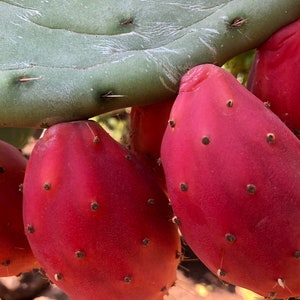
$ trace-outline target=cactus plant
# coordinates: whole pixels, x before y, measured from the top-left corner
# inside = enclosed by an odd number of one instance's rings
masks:
[[[158,0],[101,1],[92,0],[82,3],[75,0],[63,2],[57,0],[47,1],[27,0],[19,1],[0,1],[0,53],[0,127],[47,127],[58,122],[86,118],[118,108],[149,103],[172,97],[177,92],[181,76],[190,68],[198,64],[209,63],[222,64],[230,58],[249,49],[256,47],[268,38],[273,32],[300,17],[300,4],[294,0],[268,0],[264,1],[232,0],[175,0],[171,2]]]

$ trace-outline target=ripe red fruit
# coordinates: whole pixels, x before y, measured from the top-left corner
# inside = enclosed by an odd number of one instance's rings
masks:
[[[179,94],[171,111],[169,125],[163,138],[161,154],[162,163],[165,171],[168,190],[177,222],[184,238],[200,259],[217,275],[224,281],[247,288],[267,298],[286,298],[300,295],[300,183],[300,142],[278,117],[264,106],[262,102],[241,85],[231,74],[221,68],[211,65],[202,65],[192,69],[182,79]]]
[[[155,175],[163,190],[166,191],[164,173],[160,161],[160,150],[162,138],[166,128],[173,103],[174,103],[174,99],[171,99],[148,105],[132,107],[130,115],[130,149],[147,162],[151,167]]]
[[[247,88],[254,94],[263,101],[267,103],[272,111],[277,114],[280,118],[296,135],[300,136],[300,102],[299,98],[300,92],[300,86],[299,82],[300,74],[300,18],[298,20],[284,27],[271,36],[264,44],[257,49],[253,64],[250,73]]]
[[[39,267],[33,255],[24,232],[22,212],[22,196],[21,185],[23,182],[27,161],[20,151],[13,146],[0,140],[0,191],[1,195],[0,200],[0,275],[1,277],[18,275],[23,272],[30,271],[33,267]]]
[[[176,279],[176,269],[179,262],[180,241],[176,226],[171,222],[172,214],[168,200],[157,184],[150,169],[130,151],[113,140],[95,121],[78,121],[51,126],[36,144],[29,161],[24,182],[24,223],[28,238],[34,253],[49,277],[53,281],[74,300],[99,299],[162,299]]]

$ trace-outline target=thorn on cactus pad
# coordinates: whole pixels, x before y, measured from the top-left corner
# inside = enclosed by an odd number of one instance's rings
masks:
[[[234,243],[236,240],[236,236],[235,235],[230,233],[226,233],[225,235],[225,239],[230,243]]]
[[[201,139],[202,144],[207,145],[210,143],[210,138],[206,136],[202,137],[202,141]]]
[[[240,17],[233,19],[230,24],[230,27],[233,28],[237,28],[242,26],[246,23],[246,19],[241,17]]]
[[[93,201],[90,206],[91,210],[96,211],[99,209],[100,205],[97,201]]]
[[[27,231],[32,234],[33,232],[34,234],[35,230],[33,226],[31,225],[27,225]]]
[[[226,102],[226,106],[228,107],[232,107],[233,105],[233,101],[234,100],[230,99]]]
[[[100,96],[100,98],[105,98],[103,99],[108,98],[119,98],[128,97],[125,95],[121,95],[113,94],[113,92],[111,91],[109,91],[105,93]]]
[[[273,133],[268,133],[267,135],[267,139],[266,137],[268,143],[270,143],[270,144],[275,142],[275,134]]]
[[[123,20],[119,23],[122,25],[129,25],[133,24],[133,18],[128,18]]]
[[[182,192],[186,192],[188,189],[188,185],[186,183],[182,182],[181,184],[180,182],[180,189]]]
[[[80,250],[78,251],[76,251],[75,254],[76,258],[81,259],[85,257],[85,252]]]
[[[18,192],[23,192],[23,185],[22,182],[19,186],[18,190],[20,191]]]
[[[9,259],[4,261],[0,264],[6,267],[10,265],[11,261]]]
[[[222,269],[218,269],[217,272],[218,277],[222,277],[226,276],[226,272]]]
[[[63,279],[63,274],[59,273],[58,273],[54,275],[54,279],[57,281],[59,281]]]
[[[46,190],[50,190],[51,188],[51,184],[49,183],[45,183],[43,187],[45,191]]]
[[[125,276],[127,277],[124,277],[123,281],[126,283],[131,283],[132,279],[130,276]]]
[[[41,75],[40,77],[22,77],[18,78],[18,79],[17,81],[21,83],[23,83],[35,81],[42,79]]]
[[[256,193],[256,186],[253,184],[249,184],[246,186],[246,190],[248,194],[253,195]]]

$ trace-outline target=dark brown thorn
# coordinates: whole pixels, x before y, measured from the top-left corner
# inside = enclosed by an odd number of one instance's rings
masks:
[[[128,276],[127,276],[123,278],[123,281],[126,283],[131,283],[132,279],[132,277]]]
[[[266,137],[267,142],[270,143],[270,144],[275,142],[275,134],[273,133],[268,133]]]
[[[45,183],[43,187],[45,190],[50,190],[51,188],[51,184],[49,183]]]
[[[232,243],[236,241],[236,238],[234,234],[230,233],[226,233],[225,235],[225,239],[230,243]]]
[[[247,193],[251,195],[254,195],[256,193],[256,189],[257,190],[255,185],[253,184],[247,184],[246,189]]]
[[[174,128],[176,124],[174,120],[169,120],[168,123],[171,128]]]
[[[182,182],[180,184],[180,189],[182,192],[186,192],[188,189],[188,185],[186,183]]]
[[[27,225],[27,231],[32,234],[33,232],[34,234],[35,230],[33,226],[31,225]]]
[[[202,137],[202,141],[201,139],[202,144],[207,145],[210,143],[210,138],[206,136]]]
[[[4,261],[0,264],[6,267],[10,265],[11,261],[8,259]]]
[[[64,276],[62,275],[64,274],[58,273],[54,275],[54,278],[57,282],[58,281],[62,280]]]
[[[85,257],[85,252],[80,250],[75,252],[75,256],[79,259],[81,259]]]

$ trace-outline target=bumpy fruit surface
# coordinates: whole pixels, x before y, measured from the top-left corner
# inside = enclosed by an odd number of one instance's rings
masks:
[[[299,82],[300,74],[300,18],[298,20],[281,29],[274,34],[261,46],[257,50],[250,74],[248,85],[248,89],[259,98],[270,106],[271,110],[278,115],[283,122],[300,138],[300,86]]]
[[[276,115],[266,108],[263,103],[238,82],[229,72],[212,65],[202,65],[189,71],[182,79],[179,95],[176,99],[170,115],[169,125],[165,133],[162,144],[161,157],[166,176],[168,190],[177,222],[184,238],[200,259],[217,275],[223,280],[239,286],[245,287],[270,299],[300,296],[299,276],[300,276],[300,142]]]
[[[23,272],[29,271],[33,268],[39,266],[33,255],[24,232],[22,213],[22,189],[21,185],[23,182],[27,161],[20,151],[13,146],[0,140],[0,226],[0,275],[1,277],[18,275]]]
[[[176,269],[179,262],[180,243],[176,226],[171,222],[172,214],[167,198],[159,187],[150,169],[130,151],[113,140],[95,121],[77,121],[75,122],[57,124],[47,130],[43,138],[38,141],[29,160],[24,182],[24,222],[27,235],[34,253],[49,277],[74,300],[99,299],[162,299],[176,279]]]

